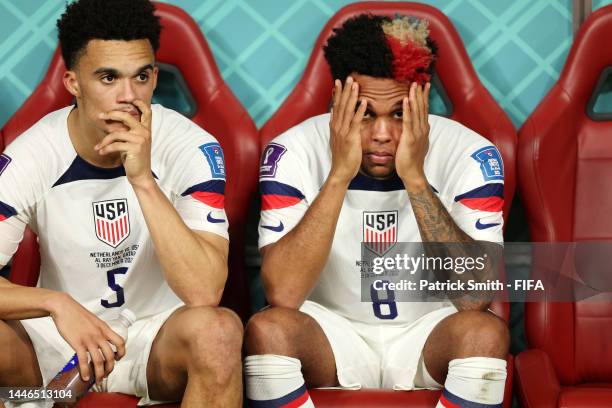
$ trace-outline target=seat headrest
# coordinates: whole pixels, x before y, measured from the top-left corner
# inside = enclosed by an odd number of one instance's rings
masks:
[[[612,5],[608,5],[597,10],[588,17],[577,34],[557,84],[569,95],[572,102],[581,106],[585,106],[591,95],[603,70],[607,67],[612,66],[612,52],[609,52],[610,46],[609,42],[612,37]]]

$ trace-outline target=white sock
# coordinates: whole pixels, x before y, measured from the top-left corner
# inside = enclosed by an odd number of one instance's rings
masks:
[[[455,359],[450,362],[447,377],[444,385],[444,389],[436,408],[474,407],[491,408],[502,408],[506,376],[506,360],[484,357],[472,357],[463,359]]]
[[[315,408],[307,391],[301,369],[301,364],[299,360],[291,357],[269,354],[264,355],[255,355],[246,357],[244,364],[246,394],[248,401],[248,406],[252,408],[259,408],[288,407],[295,408],[300,407]]]

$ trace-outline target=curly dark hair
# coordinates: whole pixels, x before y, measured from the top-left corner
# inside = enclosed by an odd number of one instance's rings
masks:
[[[148,39],[154,51],[158,50],[160,33],[162,28],[158,17],[154,15],[154,5],[148,0],[78,0],[73,3],[67,5],[66,10],[57,22],[58,34],[63,58],[68,69],[72,69],[76,64],[81,54],[85,49],[89,41],[93,39],[110,40],[129,40]]]
[[[382,27],[383,23],[392,21],[390,17],[375,15],[367,13],[351,18],[344,22],[341,27],[333,29],[333,33],[323,48],[324,54],[330,68],[333,78],[343,80],[353,72],[378,78],[394,78],[394,71],[393,67],[394,57]],[[428,37],[426,42],[433,55],[437,55],[437,44]],[[427,68],[420,71],[432,74],[434,69],[434,61]]]

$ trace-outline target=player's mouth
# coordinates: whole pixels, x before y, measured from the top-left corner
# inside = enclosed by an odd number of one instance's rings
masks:
[[[366,156],[372,164],[385,165],[391,162],[394,158],[394,156],[390,153],[382,151],[373,151],[375,152],[370,152],[366,153]]]

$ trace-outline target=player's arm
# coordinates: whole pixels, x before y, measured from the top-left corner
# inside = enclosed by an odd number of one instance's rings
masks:
[[[65,293],[42,288],[27,287],[14,284],[0,276],[0,320],[20,320],[47,316],[51,316],[60,334],[75,351],[79,360],[79,367],[82,378],[87,381],[90,375],[94,374],[98,384],[114,369],[114,361],[122,358],[125,354],[125,344],[123,339],[118,335],[103,321],[83,307],[69,295]],[[94,373],[89,373],[88,360],[88,352],[94,364]],[[115,345],[116,353],[111,349],[110,344]]]
[[[220,301],[227,276],[228,241],[214,233],[193,230],[188,227],[154,180],[151,170],[151,108],[141,101],[133,101],[142,113],[140,121],[125,112],[113,111],[102,115],[103,119],[122,122],[129,130],[113,132],[106,136],[96,148],[100,154],[121,153],[127,177],[135,192],[145,219],[168,284],[187,305],[217,305]]]
[[[49,316],[53,311],[57,311],[57,306],[61,303],[61,299],[64,295],[63,293],[41,288],[29,287],[14,284],[0,276],[0,319],[5,320],[17,320]]]
[[[424,162],[429,146],[428,104],[430,87],[429,83],[422,87],[413,82],[408,97],[403,99],[403,130],[396,154],[396,169],[406,188],[424,246],[428,256],[453,257],[472,257],[477,253],[488,250],[499,252],[495,245],[483,245],[479,251],[480,244],[458,226],[436,194],[432,190],[425,176],[424,169]],[[481,271],[459,275],[453,271],[436,271],[437,278],[441,280],[472,280],[482,282],[493,277],[495,266],[493,260],[498,258],[499,253],[490,253],[486,259],[485,268]],[[485,310],[491,302],[466,291],[463,295],[454,293],[451,299],[458,310]],[[446,248],[441,245],[427,245],[427,243],[451,243]],[[456,243],[467,244],[462,246]]]
[[[343,90],[341,82],[336,79],[333,105],[330,123],[330,147],[332,151],[332,166],[327,179],[316,198],[309,207],[298,224],[278,241],[262,248],[262,260],[261,275],[268,302],[273,305],[291,308],[299,308],[315,285],[328,258],[342,204],[350,182],[359,170],[362,155],[360,135],[360,127],[366,107],[365,103],[360,103],[357,112],[358,86],[349,76]]]
[[[196,306],[201,305],[216,306],[220,302],[227,276],[228,241],[224,238],[214,233],[202,231],[195,231],[188,228],[171,203],[163,193],[153,179],[150,184],[140,185],[133,185],[154,244],[156,252],[169,285],[174,291],[187,305]]]
[[[28,287],[15,284],[0,277],[0,320],[20,320],[47,316],[51,316],[60,334],[75,351],[79,359],[79,368],[83,378],[88,379],[91,374],[95,374],[98,383],[114,369],[114,359],[120,359],[125,353],[124,340],[110,329],[106,323],[83,307],[68,294],[43,288]],[[37,162],[30,153],[19,150],[11,152],[9,146],[9,152],[2,155],[8,162],[0,173],[0,267],[8,263],[22,239],[25,228],[30,219],[28,208],[33,207],[36,200],[37,183],[36,168],[24,168],[23,163],[31,164]],[[95,372],[90,374],[88,365],[88,352],[92,359]],[[117,353],[113,352],[109,343],[116,347]],[[7,154],[13,155],[12,160]]]

